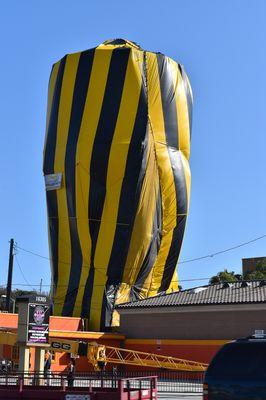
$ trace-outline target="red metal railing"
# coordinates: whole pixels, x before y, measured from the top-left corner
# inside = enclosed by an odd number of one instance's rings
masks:
[[[94,379],[86,380],[86,385],[82,386],[69,386],[69,381],[62,375],[44,377],[43,374],[32,373],[14,374],[10,374],[0,375],[0,399],[23,399],[40,400],[44,399],[55,400],[60,400],[71,399],[71,396],[78,395],[82,396],[81,398],[92,400],[107,400],[153,400],[157,399],[157,377],[153,376],[116,379],[112,381],[103,377],[98,377],[101,379]],[[75,379],[78,382],[77,376]]]

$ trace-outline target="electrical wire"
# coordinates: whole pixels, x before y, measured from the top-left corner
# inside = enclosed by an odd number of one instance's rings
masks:
[[[266,234],[264,234],[260,236],[250,240],[222,250],[215,252],[202,256],[190,259],[180,261],[178,264],[179,265],[193,262],[209,258],[212,258],[218,255],[226,253],[245,246],[260,240],[266,238]],[[24,248],[17,245],[14,247],[25,252],[46,260],[53,261],[50,257],[44,256],[33,251]],[[58,262],[64,264],[69,264],[69,262],[67,262],[59,260]],[[97,269],[107,269],[104,267],[97,267]],[[84,265],[82,266],[90,268],[90,266]]]
[[[208,258],[212,258],[216,256],[236,249],[247,245],[253,243],[266,237],[266,234],[260,236],[250,240],[217,252],[211,253],[204,256],[199,257],[178,262],[178,265],[197,261]],[[35,290],[33,286],[39,287],[39,284],[31,284],[26,278],[23,272],[17,257],[16,252],[14,255],[22,276],[26,284],[18,283],[13,284],[12,287],[17,286],[26,286],[30,287]],[[21,247],[15,244],[14,248],[20,250],[38,257],[44,259],[51,261],[51,258],[42,255],[27,249]],[[177,283],[188,282],[210,280],[212,277],[203,277],[199,278],[185,279],[180,279],[176,281],[172,281],[172,283]],[[68,287],[68,285],[59,285],[43,284],[43,287],[49,287],[53,288]],[[102,274],[103,272],[98,270],[102,268],[99,267],[94,270]],[[106,285],[105,284],[96,286],[102,287]],[[85,285],[79,285],[79,287],[85,287]],[[61,297],[65,297],[68,293],[67,293]],[[72,290],[75,291],[79,289],[77,288]],[[60,261],[62,264],[66,262]],[[102,269],[107,269],[103,267]]]
[[[16,262],[19,268],[21,274],[23,278],[27,285],[28,286],[32,288],[34,292],[36,290],[32,287],[34,286],[30,284],[26,278],[21,267],[17,257],[17,254],[14,254]]]
[[[198,281],[204,281],[209,280],[212,278],[210,277],[206,277],[204,278],[197,278],[183,279],[171,281],[173,283],[187,282]],[[41,284],[30,283],[32,284],[18,283],[13,283],[12,286],[34,286],[39,287],[40,285]],[[68,287],[68,285],[62,285],[42,284],[43,287]],[[99,285],[93,285],[97,287],[97,286],[101,287],[106,285],[102,284],[104,285],[97,284]],[[83,285],[79,285],[79,287],[84,287],[86,286],[84,283]],[[6,285],[0,285],[0,287],[4,287]]]
[[[208,258],[211,258],[224,253],[231,251],[257,241],[262,239],[266,237],[266,234],[265,234],[261,236],[260,236],[246,242],[244,242],[229,248],[216,252],[212,253],[208,255],[199,257],[197,258],[185,260],[178,263],[178,264],[182,264],[196,261]]]

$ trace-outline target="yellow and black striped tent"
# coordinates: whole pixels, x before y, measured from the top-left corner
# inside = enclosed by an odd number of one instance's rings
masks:
[[[54,314],[66,316],[81,316],[88,319],[90,329],[106,329],[117,322],[113,312],[114,304],[147,297],[178,288],[177,277],[175,273],[186,223],[190,192],[190,170],[189,165],[192,94],[188,78],[182,66],[163,54],[145,51],[133,42],[121,39],[107,41],[93,49],[67,55],[54,65],[51,73],[48,96],[47,127],[44,154],[44,171],[46,186],[50,250],[52,262],[52,286]]]

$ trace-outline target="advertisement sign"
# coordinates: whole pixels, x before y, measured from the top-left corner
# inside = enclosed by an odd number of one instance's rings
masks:
[[[29,306],[28,313],[29,317],[28,322],[28,344],[48,344],[49,326],[49,306],[45,305],[35,304],[29,303],[28,308]]]

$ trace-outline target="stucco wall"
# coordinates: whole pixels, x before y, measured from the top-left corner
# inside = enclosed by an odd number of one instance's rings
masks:
[[[209,311],[187,312],[162,312],[158,309],[151,312],[137,313],[130,312],[126,314],[121,313],[119,331],[126,335],[127,338],[138,338],[147,339],[151,338],[164,339],[179,339],[184,340],[193,339],[197,340],[204,339],[232,339],[249,335],[253,333],[255,329],[264,329],[266,332],[266,309],[252,310],[248,309],[244,310],[240,310],[220,311],[215,308],[214,312]]]

